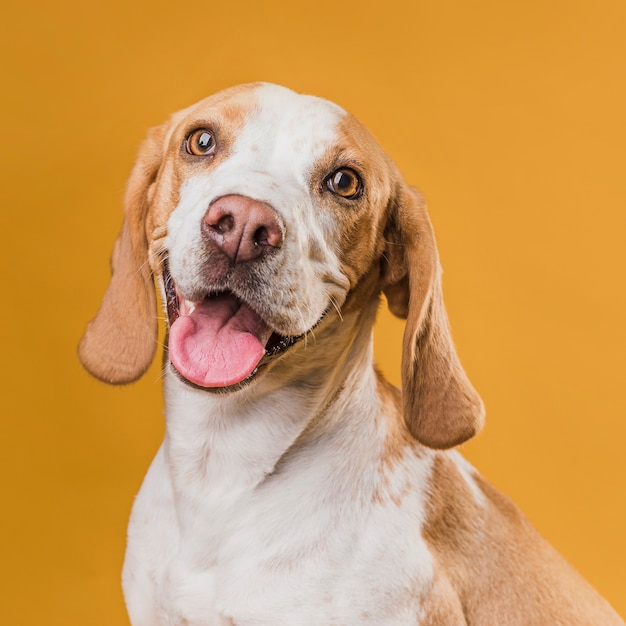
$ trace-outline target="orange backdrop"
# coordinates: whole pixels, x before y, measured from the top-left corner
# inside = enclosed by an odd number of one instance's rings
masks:
[[[158,363],[139,384],[116,390],[88,378],[75,359],[75,347],[86,321],[94,314],[108,279],[108,255],[120,224],[122,191],[144,130],[164,120],[169,113],[225,86],[244,81],[264,79],[335,100],[363,119],[397,161],[408,179],[422,188],[428,200],[445,269],[444,288],[456,343],[469,374],[487,404],[487,428],[464,452],[488,478],[517,501],[544,535],[626,616],[626,488],[624,364],[626,360],[626,185],[625,166],[626,126],[626,5],[622,0],[488,1],[433,0],[370,2],[209,2],[34,0],[4,8],[0,41],[3,62],[2,133],[3,346],[0,474],[2,482],[0,624],[108,626],[127,623],[119,582],[128,510],[163,431]],[[384,312],[376,330],[378,360],[386,373],[398,382],[401,324]]]

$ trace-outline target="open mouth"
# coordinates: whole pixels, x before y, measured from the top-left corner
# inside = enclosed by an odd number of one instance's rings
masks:
[[[171,276],[165,266],[163,278],[169,324],[169,336],[168,347],[170,361],[179,374],[188,381],[198,386],[208,388],[222,388],[240,384],[253,378],[260,366],[278,357],[296,343],[302,336],[285,336],[272,329],[264,319],[245,302],[229,291],[210,292],[201,301],[191,302],[181,297]]]

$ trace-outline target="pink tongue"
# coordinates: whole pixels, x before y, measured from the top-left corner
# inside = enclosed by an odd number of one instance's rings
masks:
[[[246,379],[254,370],[265,353],[264,347],[272,332],[267,326],[250,308],[228,293],[204,300],[189,316],[183,315],[174,322],[170,330],[169,341],[169,355],[171,361],[180,374],[193,383],[206,387],[219,387],[233,385]]]

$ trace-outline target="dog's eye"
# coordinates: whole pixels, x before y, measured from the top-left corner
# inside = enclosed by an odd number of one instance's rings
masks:
[[[327,186],[333,193],[347,199],[353,199],[359,196],[362,190],[362,184],[360,179],[354,171],[348,168],[340,168],[331,174],[326,181]]]
[[[195,130],[188,135],[185,141],[185,149],[189,154],[197,156],[209,156],[215,151],[215,139],[212,131],[205,128],[201,128]]]

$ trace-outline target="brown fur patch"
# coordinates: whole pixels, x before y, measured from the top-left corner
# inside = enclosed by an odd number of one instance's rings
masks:
[[[150,257],[154,271],[159,273],[161,265],[159,256],[167,231],[167,220],[178,204],[181,185],[191,176],[204,172],[217,166],[231,154],[233,145],[245,124],[246,117],[255,106],[254,84],[235,87],[205,99],[195,105],[175,114],[163,126],[166,136],[164,140],[166,147],[158,177],[155,183],[155,190],[149,209],[145,228],[149,242]],[[185,139],[190,132],[199,128],[208,128],[214,132],[216,144],[215,155],[208,157],[200,157],[187,154],[183,147]]]
[[[335,251],[342,261],[342,270],[354,288],[362,276],[381,255],[384,244],[382,233],[383,225],[386,219],[393,183],[399,175],[388,156],[381,149],[370,134],[355,118],[348,114],[340,122],[337,129],[337,140],[318,162],[311,175],[312,187],[317,190],[320,206],[338,227],[342,234],[339,249]],[[347,167],[355,171],[362,180],[363,190],[360,196],[354,199],[347,199],[334,195],[325,185],[326,177],[341,167]]]
[[[460,601],[445,573],[440,569],[435,575],[433,585],[424,602],[420,613],[419,626],[466,626],[467,624]]]
[[[384,449],[381,459],[382,469],[387,470],[391,469],[406,456],[408,450],[418,451],[415,440],[408,431],[404,422],[400,419],[402,402],[400,390],[384,379],[381,373],[377,371],[377,389],[382,409],[381,413],[385,416],[385,432]]]
[[[485,497],[485,506],[476,501],[472,492],[452,460],[442,455],[437,455],[433,471],[427,520],[423,534],[433,553],[439,570],[445,574],[468,623],[483,626],[578,626],[617,625],[623,623],[604,600],[541,538],[513,503],[478,476],[474,479]]]

